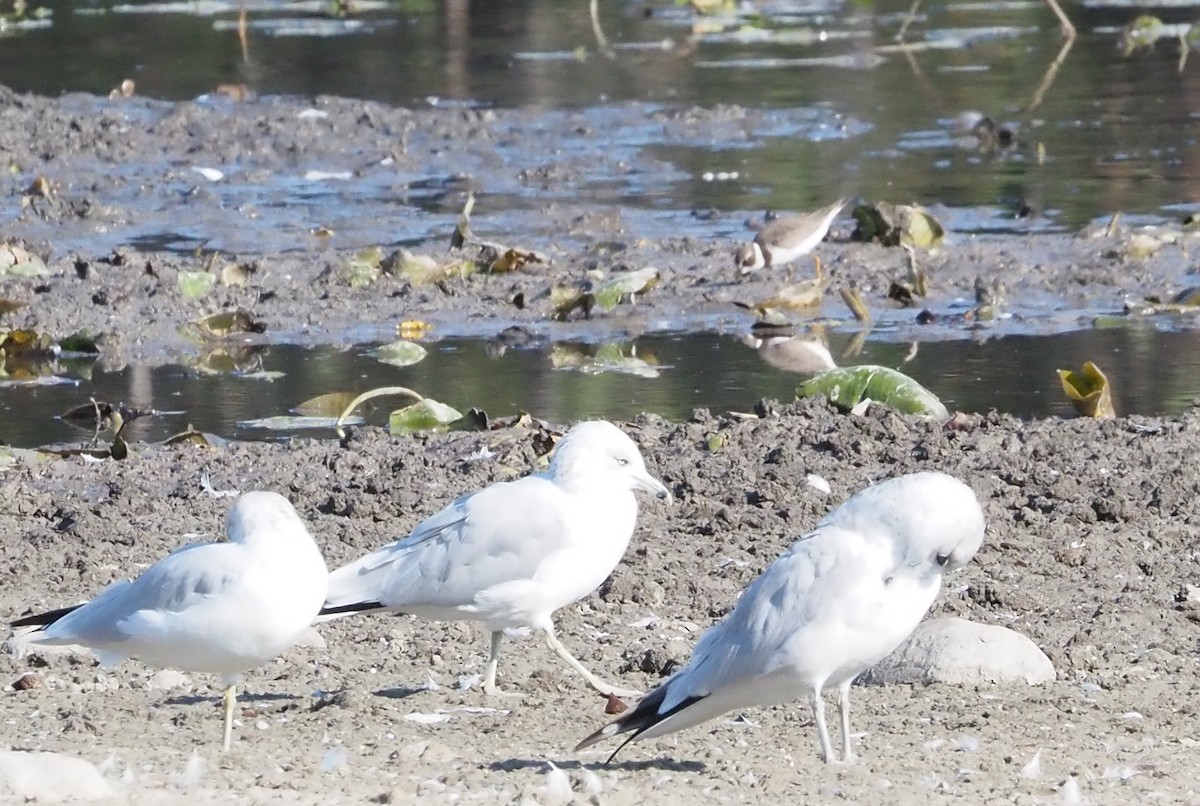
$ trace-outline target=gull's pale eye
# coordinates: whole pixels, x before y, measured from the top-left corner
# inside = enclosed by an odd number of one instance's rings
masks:
[[[629,465],[630,461],[628,458],[618,457],[617,461],[620,466],[625,466]]]
[[[935,558],[938,565],[943,567],[946,566],[950,558],[950,554],[938,554]]]

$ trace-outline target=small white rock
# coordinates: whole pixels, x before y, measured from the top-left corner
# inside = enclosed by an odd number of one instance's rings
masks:
[[[67,800],[95,800],[114,797],[116,793],[94,765],[80,758],[55,753],[23,751],[0,751],[0,796],[9,796],[21,801],[32,800],[42,803],[55,803]]]
[[[185,674],[173,669],[162,669],[150,676],[146,681],[146,687],[151,690],[168,690],[191,687],[191,679]]]
[[[826,495],[831,494],[831,485],[826,479],[819,475],[809,473],[806,478],[808,485]]]
[[[217,182],[224,178],[223,172],[217,169],[197,166],[193,166],[192,170],[211,182]]]
[[[543,806],[565,806],[572,801],[573,795],[569,777],[566,772],[557,767],[551,762],[549,771],[546,777],[545,783],[537,788],[535,795],[537,802]]]
[[[1033,780],[1039,778],[1042,772],[1041,758],[1042,750],[1040,747],[1035,753],[1031,760],[1023,766],[1020,773],[1022,778]]]
[[[919,625],[910,638],[886,658],[863,675],[862,682],[869,684],[885,684],[904,683],[927,684],[938,682],[964,685],[1022,681],[1032,685],[1053,681],[1056,676],[1052,662],[1030,639],[1008,628],[971,622],[961,618],[951,617],[928,620]]]

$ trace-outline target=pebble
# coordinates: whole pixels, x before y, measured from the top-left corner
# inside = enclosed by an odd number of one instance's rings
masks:
[[[862,682],[868,684],[916,683],[925,684],[937,682],[968,685],[982,683],[1024,682],[1033,685],[1054,680],[1057,675],[1050,660],[1030,639],[1008,628],[971,622],[961,618],[951,617],[928,620],[919,625],[910,638],[886,658],[863,675]]]
[[[95,800],[113,797],[116,793],[94,765],[80,758],[55,753],[22,751],[0,751],[0,796],[10,796],[18,800],[32,800],[41,803],[56,803],[68,800]]]

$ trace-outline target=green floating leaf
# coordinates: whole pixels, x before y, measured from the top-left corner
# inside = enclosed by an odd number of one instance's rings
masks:
[[[177,277],[177,285],[180,292],[185,299],[198,299],[206,295],[214,287],[216,280],[215,276],[205,271],[198,272],[180,272]]]
[[[82,332],[78,332],[64,338],[59,341],[60,350],[64,353],[69,353],[95,355],[99,353],[99,349],[94,338]]]
[[[429,398],[424,398],[419,402],[392,412],[389,419],[390,432],[394,435],[403,435],[418,430],[441,429],[463,417],[462,413],[450,406]]]
[[[402,248],[389,255],[380,262],[381,271],[386,274],[406,280],[414,285],[425,285],[455,278],[463,278],[478,271],[478,267],[474,261],[468,260],[443,264],[428,256],[415,254],[406,249]]]
[[[358,396],[353,392],[334,392],[321,395],[305,401],[290,410],[294,413],[306,417],[327,417],[336,419],[349,405]]]
[[[343,279],[353,288],[363,287],[374,283],[382,273],[381,263],[383,259],[382,251],[376,246],[362,251],[352,256],[345,261],[340,268],[340,273]]]
[[[43,461],[47,458],[45,454],[33,449],[23,449],[0,445],[0,468],[18,461]]]
[[[260,334],[266,331],[267,326],[264,322],[255,319],[252,312],[240,308],[236,310],[220,312],[203,317],[187,324],[186,327],[203,338],[219,340],[234,335],[245,333],[251,333]]]
[[[410,341],[401,340],[381,347],[375,353],[377,360],[383,363],[399,367],[409,366],[418,363],[426,357],[427,351],[420,345]]]
[[[660,273],[658,269],[653,267],[647,267],[642,269],[623,273],[600,285],[592,292],[596,303],[603,309],[610,309],[615,307],[624,296],[633,297],[637,294],[646,292],[655,286],[660,280]]]
[[[797,396],[804,397],[823,395],[842,411],[849,411],[866,399],[888,405],[903,413],[942,418],[948,417],[948,411],[936,396],[907,375],[887,367],[868,365],[862,365],[828,370],[798,385]]]
[[[200,447],[210,447],[214,445],[204,433],[195,430],[190,423],[185,431],[175,434],[165,439],[161,444],[166,446],[187,445],[192,445]]]
[[[858,241],[867,242],[875,240],[886,246],[906,245],[927,248],[939,245],[943,240],[945,232],[939,221],[921,207],[907,205],[896,205],[884,202],[856,206],[852,214],[858,224],[851,238]]]
[[[14,244],[0,244],[0,276],[29,277],[45,276],[49,273],[44,261],[38,256],[21,246]]]
[[[1110,387],[1106,376],[1093,362],[1087,361],[1079,372],[1068,370],[1057,370],[1064,392],[1081,416],[1102,419],[1113,418],[1117,415],[1112,401]]]

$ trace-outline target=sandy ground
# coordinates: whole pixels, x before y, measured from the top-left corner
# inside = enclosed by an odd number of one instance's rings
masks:
[[[1200,580],[1195,564],[1200,415],[1171,420],[1033,421],[985,415],[957,431],[879,410],[855,419],[813,403],[765,406],[757,420],[696,417],[679,424],[649,416],[625,425],[679,500],[671,507],[647,499],[630,552],[602,590],[559,614],[562,639],[600,675],[652,687],[767,563],[833,507],[872,481],[920,468],[954,473],[978,491],[989,519],[988,539],[975,562],[952,578],[934,611],[1009,626],[1031,637],[1053,660],[1060,679],[1042,687],[856,688],[853,697],[858,763],[822,766],[805,706],[755,710],[627,750],[615,765],[602,767],[603,751],[574,754],[573,743],[605,721],[604,708],[536,637],[509,642],[501,661],[502,682],[519,696],[495,700],[462,685],[482,670],[487,639],[472,627],[363,616],[321,627],[325,647],[301,647],[250,675],[233,754],[219,753],[220,720],[213,680],[156,674],[132,663],[110,671],[70,654],[0,655],[0,687],[31,671],[42,684],[29,690],[1,689],[0,746],[72,753],[104,767],[122,802],[509,802],[540,797],[552,762],[568,772],[579,799],[615,803],[867,801],[1070,802],[1190,802],[1199,798],[1195,718]],[[281,101],[168,105],[22,97],[0,90],[0,146],[10,166],[1,235],[20,237],[48,260],[48,277],[0,279],[0,295],[27,304],[4,321],[61,336],[81,329],[100,334],[106,363],[163,362],[198,346],[178,332],[181,323],[225,307],[247,306],[268,326],[259,339],[308,343],[390,338],[400,319],[426,318],[443,334],[493,335],[514,324],[562,339],[677,329],[744,330],[751,319],[729,301],[767,297],[780,285],[776,274],[730,285],[730,249],[741,232],[733,215],[678,236],[642,230],[647,217],[570,199],[577,184],[626,170],[596,157],[610,133],[602,122],[550,115],[534,126],[524,111],[403,110],[326,98],[314,104],[329,117],[297,117],[308,105]],[[535,432],[519,429],[398,439],[368,428],[343,443],[302,440],[209,448],[136,445],[124,463],[72,459],[0,465],[0,616],[78,601],[200,535],[214,535],[230,502],[201,488],[205,472],[217,490],[273,489],[289,496],[311,527],[332,567],[400,535],[461,493],[530,471],[537,461]],[[274,172],[346,167],[367,182],[386,158],[393,189],[424,174],[444,178],[444,199],[426,204],[398,240],[430,253],[443,248],[468,186],[556,198],[507,214],[500,228],[556,259],[550,268],[414,288],[393,280],[357,290],[328,272],[358,247],[388,242],[343,224],[335,245],[301,241],[302,217],[290,222],[290,252],[265,239],[262,253],[232,242],[244,224],[250,237],[272,204],[206,188],[192,165],[242,166],[244,185],[269,184]],[[1185,241],[1136,262],[1108,257],[1118,239],[1032,236],[963,238],[923,260],[930,271],[930,298],[918,306],[953,315],[972,303],[975,276],[1001,271],[1017,316],[996,327],[1061,330],[1146,293],[1170,294],[1190,284]],[[156,215],[186,221],[225,243],[226,258],[261,261],[247,288],[219,288],[201,302],[181,298],[174,275],[201,267],[201,258],[143,248],[112,255],[113,235]],[[547,290],[597,267],[611,273],[647,265],[662,267],[665,281],[643,300],[587,322],[550,323]],[[882,297],[889,281],[905,275],[902,252],[838,241],[821,247],[837,283],[856,282],[876,314],[894,327],[916,329],[916,310],[892,308]],[[755,123],[753,112],[693,110],[675,115],[634,107],[615,116],[687,137],[735,135]],[[536,154],[567,137],[589,138],[592,146],[519,166],[494,157],[497,148]],[[383,193],[355,195],[357,221],[391,214]],[[39,174],[53,183],[54,199],[19,208],[22,190]],[[968,325],[947,316],[933,335],[961,338]],[[669,175],[670,167],[649,162],[637,181]],[[810,472],[831,482],[828,496],[805,482]],[[476,227],[503,214],[482,204]]]
[[[705,415],[677,425],[650,416],[625,425],[643,447],[649,466],[678,494],[674,507],[646,500],[631,550],[601,591],[560,613],[561,636],[598,673],[640,687],[651,687],[674,661],[686,658],[699,630],[720,618],[759,570],[833,506],[873,480],[916,469],[939,469],[962,477],[978,492],[989,520],[988,539],[973,564],[951,578],[934,611],[1009,626],[1031,637],[1053,660],[1060,679],[1040,686],[855,688],[853,699],[860,762],[830,768],[818,762],[813,728],[803,705],[748,711],[669,738],[631,747],[609,768],[600,752],[573,753],[572,744],[606,719],[603,706],[537,638],[510,641],[501,660],[502,683],[521,696],[493,699],[459,684],[482,670],[487,639],[471,626],[425,624],[407,618],[361,617],[323,626],[326,648],[299,648],[251,675],[233,754],[219,753],[220,719],[212,680],[157,677],[132,662],[109,672],[73,655],[0,656],[4,683],[32,670],[45,685],[28,691],[5,690],[0,746],[61,751],[107,765],[124,802],[361,802],[376,799],[504,802],[537,795],[552,762],[569,772],[581,799],[590,784],[600,802],[863,800],[910,803],[936,799],[1027,803],[1059,801],[1075,787],[1092,802],[1186,802],[1197,797],[1195,706],[1200,609],[1194,531],[1200,508],[1193,456],[1200,447],[1200,419],[1021,422],[993,415],[955,431],[881,411],[853,419],[812,401],[744,422]],[[229,502],[202,491],[200,477],[207,471],[216,490],[266,488],[286,493],[310,525],[332,566],[401,534],[460,493],[525,471],[535,463],[536,432],[520,428],[403,440],[369,429],[347,441],[143,449],[126,462],[13,464],[0,471],[1,612],[14,615],[79,599],[200,534],[213,535]],[[826,496],[804,481],[810,472],[828,479],[834,491]],[[484,443],[496,454],[486,461],[472,458]],[[726,439],[717,453],[707,447],[713,434]]]

